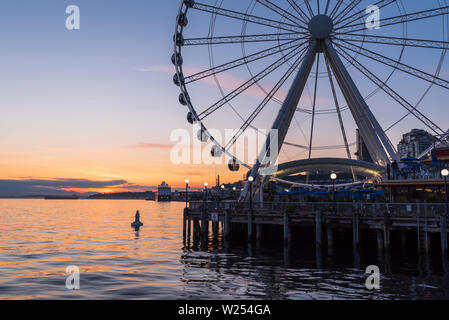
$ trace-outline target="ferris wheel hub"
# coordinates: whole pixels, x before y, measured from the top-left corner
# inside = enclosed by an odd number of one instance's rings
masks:
[[[320,40],[324,39],[329,37],[333,30],[334,26],[332,19],[329,16],[325,15],[317,15],[313,17],[309,23],[308,28],[310,33],[313,38]]]

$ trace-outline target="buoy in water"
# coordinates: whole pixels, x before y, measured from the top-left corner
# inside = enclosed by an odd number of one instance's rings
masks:
[[[139,228],[139,227],[143,226],[143,224],[140,220],[140,215],[139,211],[137,211],[135,216],[135,220],[132,224],[131,222],[131,226],[135,228]]]

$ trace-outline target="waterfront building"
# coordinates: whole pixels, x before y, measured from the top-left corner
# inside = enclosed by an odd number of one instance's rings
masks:
[[[414,129],[409,132],[403,135],[403,139],[399,142],[398,147],[398,154],[400,159],[411,158],[416,158],[423,152],[431,146],[436,140],[431,134],[424,130],[418,129]]]
[[[164,180],[158,187],[157,193],[158,195],[157,197],[158,201],[171,201],[171,188]]]

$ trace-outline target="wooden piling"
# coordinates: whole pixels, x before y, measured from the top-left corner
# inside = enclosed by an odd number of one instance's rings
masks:
[[[257,224],[256,227],[256,241],[259,243],[262,239],[262,224]]]
[[[204,211],[202,211],[201,216],[201,235],[206,238],[208,230],[208,222],[206,216],[206,212]]]
[[[389,228],[390,220],[389,215],[390,214],[386,213],[384,215],[384,246],[387,251],[391,250],[390,249],[390,232]]]
[[[401,231],[401,246],[403,251],[405,251],[407,248],[407,235],[406,231]]]
[[[316,233],[316,248],[321,248],[322,246],[322,215],[321,211],[317,210],[315,215]]]
[[[446,260],[448,255],[448,251],[447,232],[447,219],[446,214],[443,214],[440,218],[440,222],[441,232],[440,230],[441,236],[441,243],[442,257]]]
[[[359,243],[360,239],[359,230],[359,218],[358,211],[355,211],[353,214],[353,247],[354,251],[358,251],[359,249]]]
[[[284,225],[284,247],[288,247],[290,243],[291,239],[291,235],[290,224],[289,214],[286,212],[284,212],[284,217],[283,221]]]
[[[230,220],[231,214],[229,210],[226,210],[225,212],[224,229],[224,235],[226,239],[228,239],[230,235],[230,231],[231,219]]]
[[[327,235],[328,253],[329,255],[333,255],[334,241],[334,233],[333,229],[329,226],[327,228]]]
[[[251,208],[248,213],[248,241],[251,242],[253,238],[253,212],[252,208]]]
[[[377,245],[378,253],[379,253],[383,252],[384,248],[384,236],[382,230],[377,230]]]
[[[188,212],[188,208],[184,208],[183,217],[183,238],[186,239],[187,233],[187,226]]]

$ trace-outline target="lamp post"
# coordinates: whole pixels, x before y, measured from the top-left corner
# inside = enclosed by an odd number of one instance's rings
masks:
[[[336,173],[332,173],[330,176],[331,179],[333,184],[333,201],[335,201],[335,182],[337,178],[337,174]]]
[[[248,213],[248,240],[251,241],[252,237],[252,222],[253,218],[252,197],[252,186],[254,179],[255,178],[251,176],[247,178],[250,184],[249,187],[249,195],[250,193],[249,203],[250,209]]]
[[[441,217],[441,244],[443,259],[447,259],[448,250],[447,241],[447,219],[449,215],[449,210],[448,193],[447,182],[447,178],[449,175],[449,171],[448,169],[444,169],[440,172],[444,179],[445,194],[445,198],[446,210],[445,215]]]
[[[221,185],[221,192],[222,198],[221,196],[222,200],[224,200],[224,194],[225,186],[223,185]]]
[[[185,180],[186,188],[186,195],[185,199],[186,205],[186,209],[188,206],[188,193],[189,179],[187,179]]]
[[[204,189],[205,195],[205,199],[207,202],[208,198],[208,188],[207,190],[208,186],[208,184],[206,181],[204,184],[205,191]]]
[[[233,198],[237,197],[236,196],[236,192],[237,188],[235,187],[233,187]]]
[[[250,196],[249,201],[250,209],[252,212],[252,186],[254,179],[251,175],[248,179],[249,183],[250,183],[249,188],[249,192]]]
[[[442,177],[443,175],[444,181],[445,195],[446,213],[446,219],[449,215],[449,209],[448,192],[447,183],[447,179],[449,175],[449,170],[447,169],[443,169],[441,172]]]

